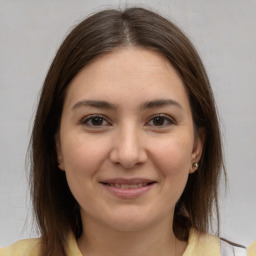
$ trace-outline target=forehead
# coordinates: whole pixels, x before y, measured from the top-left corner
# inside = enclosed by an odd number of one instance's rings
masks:
[[[122,103],[127,102],[130,100],[139,101],[145,100],[143,101],[151,100],[156,97],[161,98],[171,97],[175,100],[183,101],[187,104],[188,100],[184,85],[177,72],[172,66],[166,58],[156,51],[140,48],[122,48],[102,56],[96,59],[91,63],[84,67],[74,78],[70,84],[67,92],[66,103],[73,103],[84,97],[87,98],[97,98],[101,100],[118,101]]]

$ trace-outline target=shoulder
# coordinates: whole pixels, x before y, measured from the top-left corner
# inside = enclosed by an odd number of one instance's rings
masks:
[[[202,234],[195,230],[196,229],[191,229],[189,237],[188,245],[183,255],[184,256],[198,256],[202,255],[202,256],[207,254],[207,256],[220,256],[220,240],[218,237],[208,234]]]
[[[250,245],[247,249],[248,256],[256,256],[256,240],[254,243]]]
[[[233,243],[224,239],[221,239],[220,241],[221,255],[226,256],[247,256],[246,247],[243,246],[238,244]]]
[[[36,238],[32,239],[26,239],[18,241],[8,247],[0,248],[0,256],[38,256],[39,254],[40,242],[40,238]]]
[[[207,254],[207,256],[234,256],[232,255],[240,256],[244,256],[246,255],[246,251],[245,247],[240,246],[236,244],[223,240],[216,236],[208,234],[202,234],[193,229],[192,229],[190,233],[188,244],[187,248],[184,253],[183,256],[203,256]],[[248,256],[256,256],[256,255],[252,254],[248,254]]]

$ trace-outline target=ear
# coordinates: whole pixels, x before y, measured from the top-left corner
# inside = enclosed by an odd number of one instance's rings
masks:
[[[194,173],[197,169],[198,168],[193,168],[193,163],[199,163],[203,150],[203,148],[205,140],[205,129],[203,128],[201,128],[197,131],[196,131],[195,135],[193,148],[191,156],[191,163],[189,173]],[[200,169],[200,166],[199,167]]]
[[[63,155],[61,147],[60,136],[59,131],[55,136],[55,142],[57,157],[58,168],[63,171],[65,170],[64,167],[63,159]]]

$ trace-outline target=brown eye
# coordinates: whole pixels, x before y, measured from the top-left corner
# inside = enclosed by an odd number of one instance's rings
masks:
[[[159,126],[160,126],[164,125],[166,120],[165,119],[164,117],[160,116],[158,117],[153,118],[153,120],[152,120],[154,125]]]
[[[100,117],[94,117],[90,119],[92,120],[91,121],[92,125],[97,126],[99,126],[103,124],[104,119]]]
[[[155,116],[151,119],[150,120],[150,121],[146,124],[150,126],[163,127],[168,126],[174,124],[174,121],[169,117],[165,115],[161,114],[160,114],[156,116]]]
[[[104,118],[105,117],[94,115],[96,116],[90,116],[82,121],[81,123],[84,125],[91,127],[96,127],[107,126],[111,124]]]

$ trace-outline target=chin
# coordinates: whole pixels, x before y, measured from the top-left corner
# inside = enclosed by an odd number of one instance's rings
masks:
[[[124,214],[120,213],[117,217],[116,214],[112,219],[112,220],[108,222],[108,225],[112,225],[110,226],[117,231],[126,232],[132,232],[141,231],[146,229],[150,227],[155,223],[159,221],[158,218],[154,218],[152,215],[148,214],[146,215],[142,213],[131,213],[131,211],[129,212]]]
[[[150,224],[143,222],[132,220],[126,220],[128,221],[116,223],[111,227],[117,231],[122,232],[136,232],[141,231],[147,228]]]

